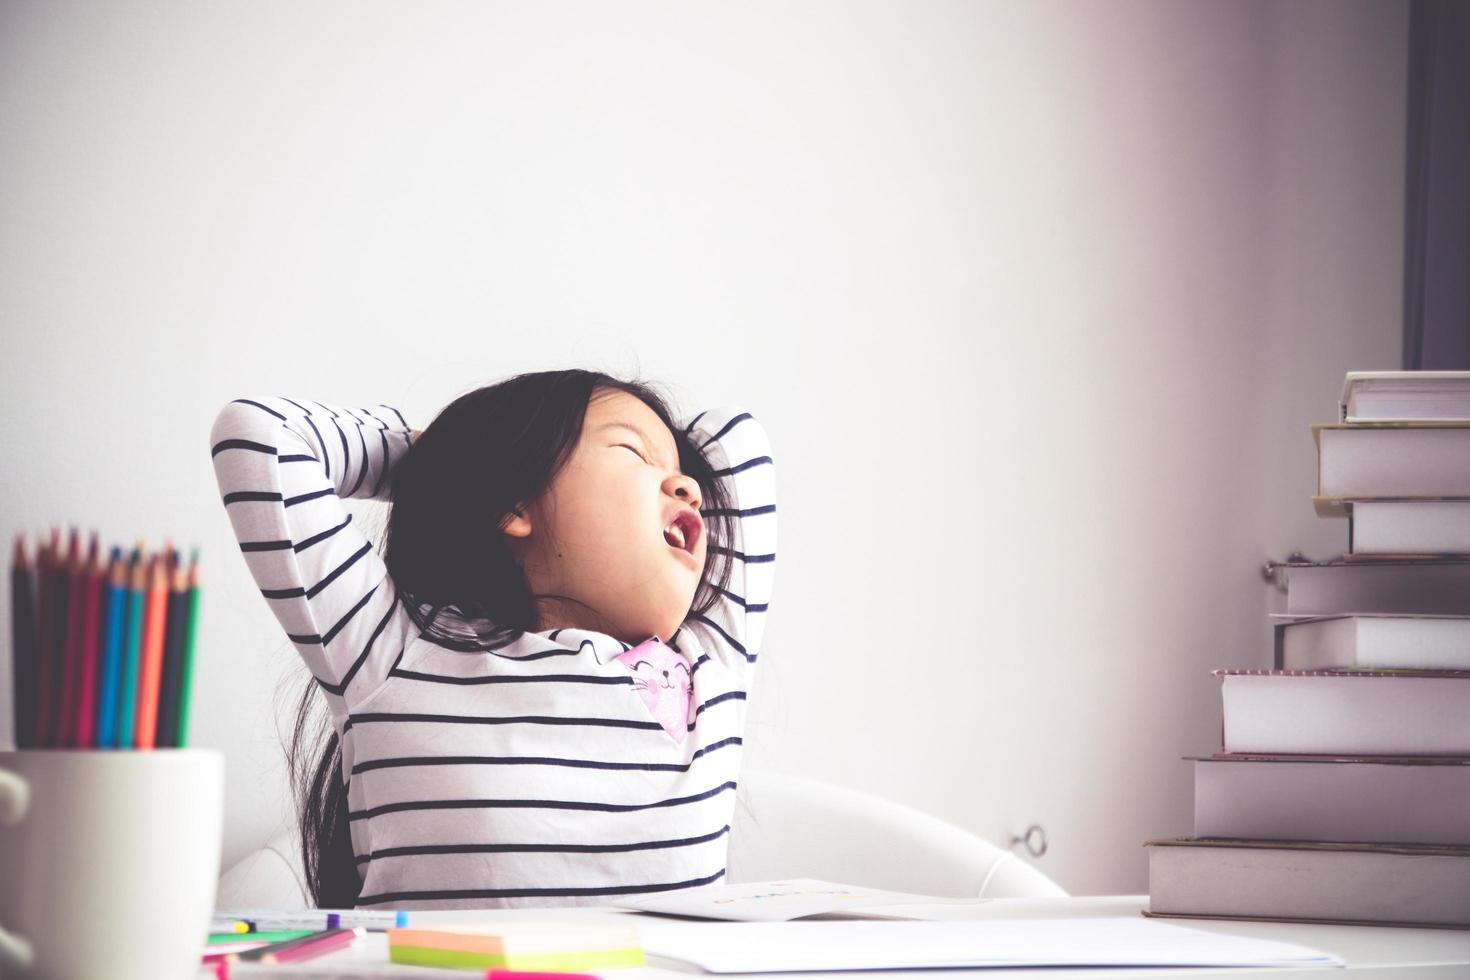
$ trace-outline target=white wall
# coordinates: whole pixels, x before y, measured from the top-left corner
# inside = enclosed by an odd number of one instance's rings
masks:
[[[1343,371],[1398,366],[1407,10],[1403,3],[1140,3],[6,4],[0,10],[0,404],[7,419],[0,527],[31,532],[74,522],[122,545],[140,536],[202,546],[206,576],[194,740],[229,754],[228,860],[284,820],[274,703],[283,710],[300,672],[235,548],[209,465],[208,425],[226,399],[256,392],[398,406],[419,426],[459,392],[517,371],[575,364],[668,380],[686,409],[738,399],[768,424],[781,476],[781,565],[750,728],[748,762],[882,792],[998,840],[1038,821],[1051,837],[1041,867],[1075,893],[1144,891],[1143,840],[1190,830],[1189,755],[1214,749],[1220,716],[1211,667],[1268,663],[1261,561],[1299,547],[1318,555],[1343,546],[1346,530],[1312,516],[1315,459],[1307,424],[1331,419]]]

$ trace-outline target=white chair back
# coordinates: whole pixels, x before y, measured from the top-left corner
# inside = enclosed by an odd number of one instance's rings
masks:
[[[1054,881],[1018,857],[958,827],[904,805],[862,792],[796,776],[748,769],[742,773],[732,825],[727,880],[732,883],[802,877],[911,893],[947,897],[1042,897],[1067,895]],[[300,909],[310,906],[295,833],[284,832],[233,866],[221,878],[217,899],[218,908]]]
[[[941,897],[1046,897],[1067,895],[1054,881],[1017,856],[954,825],[907,806],[860,791],[810,779],[760,770],[743,771],[732,829],[727,878],[732,883],[800,877]]]

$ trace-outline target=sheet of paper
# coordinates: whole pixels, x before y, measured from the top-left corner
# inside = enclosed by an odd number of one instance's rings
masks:
[[[932,904],[976,904],[981,899],[949,899],[878,890],[811,879],[790,879],[755,883],[707,886],[619,901],[615,906],[660,914],[750,922],[779,922],[812,916],[888,906]]]
[[[1143,918],[1104,918],[922,922],[799,922],[677,923],[649,919],[640,925],[645,953],[696,965],[711,973],[744,973],[959,967],[1224,967],[1343,966],[1343,961],[1333,954],[1288,943],[1223,935]]]

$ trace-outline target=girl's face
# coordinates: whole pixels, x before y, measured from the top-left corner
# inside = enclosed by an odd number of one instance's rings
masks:
[[[502,527],[537,599],[541,630],[574,627],[597,630],[634,644],[655,636],[666,641],[686,617],[701,577],[707,551],[705,530],[697,512],[702,503],[698,483],[680,472],[674,436],[642,400],[621,391],[599,390],[590,399],[578,445],[542,497],[507,519]]]

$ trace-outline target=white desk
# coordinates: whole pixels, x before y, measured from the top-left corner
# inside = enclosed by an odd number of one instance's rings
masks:
[[[799,974],[808,980],[876,980],[900,976],[914,980],[957,977],[1008,978],[1095,978],[1207,976],[1214,977],[1244,977],[1323,975],[1420,980],[1424,978],[1470,978],[1470,931],[1208,920],[1160,919],[1161,921],[1204,930],[1295,943],[1334,953],[1346,961],[1348,969],[1128,969],[1124,968],[1021,970],[1006,969]],[[1146,895],[1031,899],[997,899],[964,906],[914,906],[913,912],[926,918],[970,920],[1136,916],[1147,903]],[[484,976],[475,972],[393,966],[387,965],[386,935],[372,932],[352,948],[301,964],[297,969],[332,977],[332,968],[383,964],[372,972],[380,976],[441,978]],[[619,918],[639,914],[604,908],[410,912],[414,924],[448,923],[491,919],[574,920]],[[648,967],[601,971],[610,980],[686,980],[691,975],[715,977],[685,964],[650,957]],[[231,976],[267,975],[241,966]],[[797,976],[762,973],[753,977]],[[203,970],[200,978],[213,976],[212,970]]]

